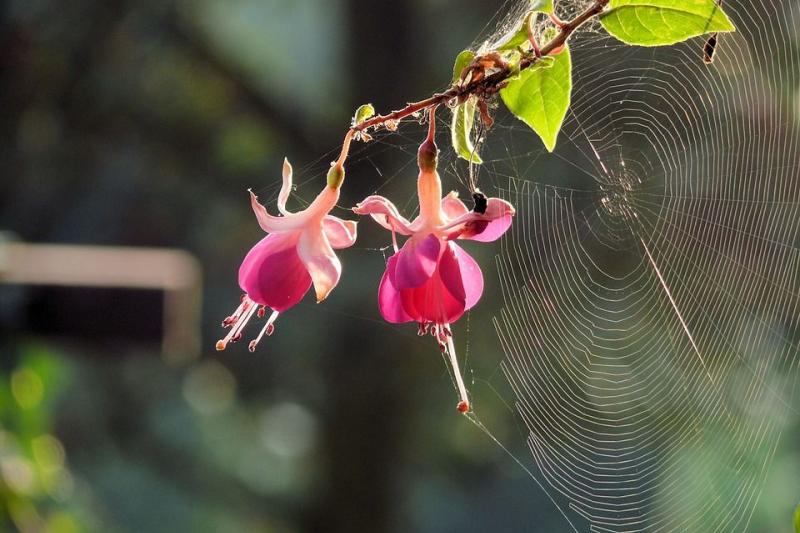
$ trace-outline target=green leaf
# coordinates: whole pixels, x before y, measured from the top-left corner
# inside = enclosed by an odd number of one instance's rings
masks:
[[[530,0],[530,7],[521,20],[516,23],[512,29],[507,33],[505,37],[498,42],[494,49],[500,52],[514,51],[521,47],[524,49],[530,48],[529,42],[528,29],[531,17],[536,13],[553,13],[553,0]]]
[[[795,533],[800,533],[800,505],[797,506],[794,516],[794,525]]]
[[[476,54],[472,51],[467,49],[459,53],[454,63],[453,72],[453,76],[452,83],[454,84],[460,81],[462,72],[474,59]]]
[[[705,33],[735,31],[735,28],[716,0],[611,0],[609,4],[610,10],[600,16],[602,26],[614,37],[627,44],[645,46],[671,45]]]
[[[520,47],[527,50],[529,47],[529,41],[527,29],[528,25],[528,21],[531,14],[530,12],[522,21],[517,23],[512,31],[511,31],[502,39],[498,43],[494,48],[499,52],[515,51]]]
[[[501,98],[512,113],[535,131],[543,141],[548,150],[552,152],[555,147],[557,138],[570,103],[572,83],[571,72],[572,67],[570,51],[567,46],[562,53],[522,71],[518,78],[512,80],[500,92]]]
[[[517,51],[519,47],[525,50],[530,49],[530,44],[528,32],[528,27],[530,22],[530,18],[534,15],[534,11],[529,11],[522,20],[516,23],[512,30],[507,33],[505,37],[500,40],[494,48],[499,52],[504,52]]]
[[[553,13],[553,0],[531,0],[531,5],[530,10],[536,12],[549,13]]]
[[[365,104],[358,107],[354,115],[353,120],[353,124],[356,125],[361,123],[365,121],[374,116],[375,112],[374,106],[371,104]]]
[[[456,107],[453,111],[453,117],[451,125],[451,139],[453,147],[459,157],[475,164],[482,164],[482,160],[476,152],[470,136],[472,130],[477,101],[475,97],[470,97],[462,104]]]

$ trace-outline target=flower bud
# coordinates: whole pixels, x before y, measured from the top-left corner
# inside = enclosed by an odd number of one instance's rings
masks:
[[[419,146],[418,157],[418,164],[421,171],[426,172],[431,172],[435,171],[437,166],[438,150],[434,140],[432,139],[427,139]]]
[[[334,189],[340,188],[343,182],[345,176],[345,172],[343,167],[337,164],[332,166],[327,175],[327,182],[328,186]]]

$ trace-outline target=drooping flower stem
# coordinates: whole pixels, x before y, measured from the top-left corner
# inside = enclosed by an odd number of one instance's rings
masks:
[[[438,106],[436,105],[432,105],[429,110],[429,118],[428,131],[427,136],[425,142],[435,143],[435,133],[436,129],[435,120],[435,113]]]
[[[351,128],[347,132],[345,136],[340,154],[338,159],[334,164],[335,167],[343,168],[345,161],[349,154],[350,145],[353,137],[357,131]]]
[[[327,181],[328,187],[335,189],[339,189],[344,181],[345,174],[344,163],[349,153],[350,146],[352,139],[356,132],[350,128],[345,136],[339,157],[332,165],[327,175]]]
[[[418,162],[420,169],[423,173],[436,173],[438,154],[438,149],[435,140],[436,125],[435,116],[437,105],[434,105],[429,108],[429,120],[427,136],[418,149]],[[438,198],[436,207],[438,208]]]

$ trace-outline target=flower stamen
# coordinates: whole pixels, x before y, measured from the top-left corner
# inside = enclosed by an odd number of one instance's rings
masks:
[[[418,336],[424,336],[428,333],[430,325],[429,323],[425,322],[419,322],[418,327]]]
[[[259,306],[254,302],[245,296],[239,309],[230,318],[234,319],[230,321],[231,329],[225,337],[217,342],[215,347],[218,352],[224,350],[229,342],[237,342],[241,337],[241,332],[251,318],[256,312]]]
[[[279,315],[279,311],[273,311],[265,324],[258,335],[254,340],[250,341],[248,348],[251,353],[254,352],[259,342],[260,342],[264,335],[271,336],[274,331],[274,323]]]
[[[457,358],[452,335],[449,328],[449,324],[444,324],[441,328],[442,332],[440,338],[440,343],[443,336],[446,347],[446,352],[449,356],[450,362],[455,376],[456,382],[460,397],[460,401],[457,405],[457,410],[462,413],[467,413],[471,409],[466,388],[462,377]]]
[[[234,312],[233,314],[225,318],[222,322],[222,327],[225,328],[229,327],[236,323],[245,307],[246,303],[248,299],[246,295],[242,295],[240,304]]]

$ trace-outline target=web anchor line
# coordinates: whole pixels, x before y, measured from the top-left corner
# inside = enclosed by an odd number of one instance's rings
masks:
[[[693,349],[705,371],[705,372],[712,384],[716,385],[716,382],[711,374],[709,369],[678,306],[672,294],[645,241],[640,237],[640,241],[643,247],[649,261],[665,293],[668,298],[673,309]]]

